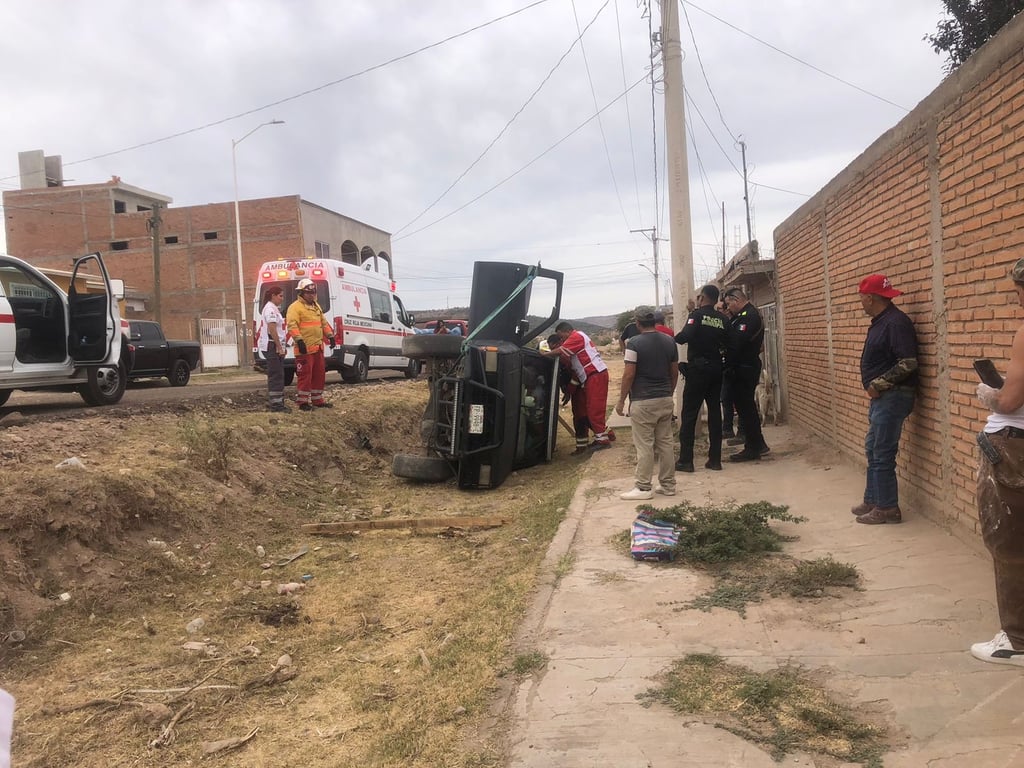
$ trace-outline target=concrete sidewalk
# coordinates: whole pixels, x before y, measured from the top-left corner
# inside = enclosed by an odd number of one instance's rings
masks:
[[[772,599],[748,607],[746,620],[730,610],[675,610],[710,587],[710,578],[683,567],[664,568],[632,561],[609,542],[635,518],[635,503],[618,500],[618,494],[634,485],[621,460],[603,461],[613,450],[594,456],[547,557],[549,574],[568,552],[576,558],[571,572],[555,585],[552,578],[540,591],[524,627],[521,649],[542,651],[550,659],[544,671],[520,684],[511,703],[511,766],[518,768],[630,768],[818,766],[835,763],[800,753],[776,764],[762,749],[729,733],[656,704],[645,709],[635,697],[653,685],[653,677],[687,654],[705,651],[762,672],[787,661],[827,673],[828,687],[849,701],[867,703],[885,712],[896,747],[883,758],[886,768],[1013,768],[1024,764],[1024,669],[978,662],[969,655],[969,644],[990,639],[998,629],[991,564],[979,544],[976,548],[905,507],[903,525],[857,525],[848,508],[861,501],[863,473],[783,426],[765,432],[773,452],[760,462],[727,465],[723,472],[679,473],[677,498],[656,497],[653,503],[769,500],[809,519],[805,524],[771,524],[800,538],[784,547],[786,553],[806,560],[828,555],[858,566],[864,591],[843,591],[842,597],[818,600]],[[614,451],[628,451],[630,433],[624,429]],[[618,477],[598,477],[604,464],[614,468]]]

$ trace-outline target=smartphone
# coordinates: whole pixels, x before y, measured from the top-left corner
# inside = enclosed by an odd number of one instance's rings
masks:
[[[998,372],[990,359],[980,359],[974,361],[973,365],[981,381],[987,385],[996,389],[1000,389],[1003,385],[1004,381],[1002,377]]]

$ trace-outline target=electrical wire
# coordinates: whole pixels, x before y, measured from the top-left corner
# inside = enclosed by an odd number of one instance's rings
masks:
[[[544,157],[596,119],[600,113],[608,109],[646,79],[646,74],[613,99],[596,113],[585,120],[567,134],[515,171],[462,205],[418,229],[396,238],[392,238],[393,242],[407,238],[426,230],[460,212],[478,201],[514,178]]]
[[[421,218],[442,200],[489,152],[538,94],[579,42],[582,47],[582,38],[596,21],[607,5],[609,0],[606,0],[591,20],[562,55],[536,88],[522,105],[505,124],[495,137],[458,177],[434,200],[422,211],[411,220],[395,231],[393,235],[397,236]]]
[[[714,141],[719,148],[723,155],[739,176],[743,179],[743,174],[735,164],[732,159],[724,149],[712,130],[700,109],[689,94],[689,92],[684,90],[684,94],[687,104],[691,105],[698,115]]]
[[[795,61],[827,77],[856,90],[866,95],[909,113],[910,109],[887,99],[828,72],[783,50],[772,44],[744,30],[687,0],[680,1],[707,15],[723,24],[782,55]]]
[[[623,219],[627,229],[630,229],[630,224],[625,210],[614,169],[602,120],[593,79],[585,46],[581,38],[580,43],[580,49],[587,75],[598,125],[613,186]],[[582,38],[575,0],[571,0],[574,19],[577,30]]]
[[[627,130],[631,155],[638,219],[642,217],[641,208],[639,182],[636,157],[636,149],[633,134],[631,116],[628,97],[624,102],[627,125]],[[618,0],[615,0],[614,7],[620,59],[620,66],[622,78],[622,86],[624,90],[627,85],[621,25],[618,6]]]
[[[722,124],[734,142],[738,140],[735,134],[726,123],[723,112],[712,88],[703,63],[695,37],[695,35],[686,10],[686,3],[680,0],[679,5],[685,19],[690,34],[698,64],[708,91],[715,105]]]
[[[526,6],[414,50],[397,56],[359,71],[269,103],[195,127],[155,139],[81,159],[63,163],[64,167],[90,162],[161,143],[195,133],[290,102],[359,77],[412,57],[510,18],[545,3],[550,0],[535,0]],[[10,176],[0,177],[0,181],[19,177],[18,173]]]

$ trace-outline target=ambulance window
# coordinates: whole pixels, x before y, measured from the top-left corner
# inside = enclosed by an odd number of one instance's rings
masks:
[[[369,293],[372,319],[379,322],[392,322],[392,308],[389,294],[380,290],[369,288]]]
[[[393,298],[397,308],[398,318],[402,324],[408,327],[412,327],[413,324],[403,304],[396,294]]]

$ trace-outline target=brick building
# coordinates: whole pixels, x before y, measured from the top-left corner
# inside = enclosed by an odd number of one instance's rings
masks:
[[[1024,254],[1024,14],[1020,14],[896,125],[774,231],[787,417],[862,463],[867,401],[859,381],[859,358],[869,323],[856,294],[860,279],[871,272],[885,272],[905,294],[894,301],[914,319],[920,341],[921,386],[915,411],[906,424],[898,468],[903,509],[959,523],[953,529],[978,531],[974,498],[978,462],[974,437],[988,413],[976,402],[973,359],[988,356],[1004,371],[1013,334],[1023,321],[1007,278],[1008,268]],[[837,515],[861,499],[837,500]]]
[[[20,153],[21,189],[3,192],[7,251],[39,267],[67,269],[75,255],[101,251],[111,276],[121,278],[144,300],[130,303],[128,316],[153,319],[158,312],[169,337],[198,339],[199,319],[240,319],[234,201],[171,208],[172,198],[124,183],[116,176],[104,184],[64,185],[59,157],[44,157],[41,151]],[[390,234],[302,199],[296,195],[239,201],[239,214],[247,311],[253,301],[258,267],[267,260],[332,257],[357,265],[373,259],[377,270],[393,277]],[[155,292],[155,246],[159,246],[159,293]],[[155,240],[151,226],[155,211],[159,213],[159,237]]]

